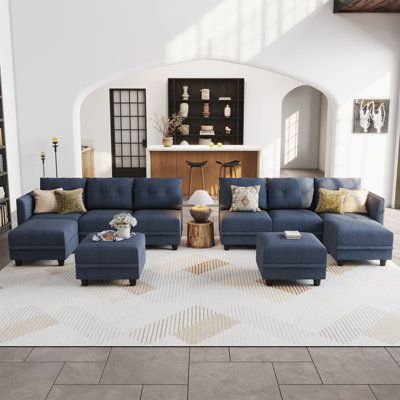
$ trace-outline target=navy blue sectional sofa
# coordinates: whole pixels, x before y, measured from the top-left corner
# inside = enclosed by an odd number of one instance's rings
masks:
[[[19,265],[24,260],[59,260],[60,265],[71,254],[88,233],[110,229],[109,222],[115,214],[124,211],[131,212],[138,222],[135,231],[144,233],[146,237],[146,245],[162,246],[169,245],[176,250],[181,240],[182,226],[182,182],[180,178],[47,178],[42,178],[40,182],[40,189],[47,190],[61,188],[68,190],[82,188],[87,213],[78,213],[60,214],[54,213],[34,214],[34,198],[32,192],[17,199],[17,214],[19,226],[9,233],[9,243],[10,259],[15,260]]]
[[[384,208],[384,199],[372,193],[368,194],[367,203],[368,214],[358,214],[348,213],[343,215],[327,213],[316,214],[314,211],[318,202],[318,192],[319,188],[335,190],[342,187],[348,189],[361,189],[361,180],[356,178],[220,178],[220,198],[219,225],[221,242],[227,250],[232,245],[255,245],[257,234],[265,232],[281,232],[285,230],[295,230],[312,233],[321,240],[331,255],[341,264],[346,260],[367,260],[378,259],[383,266],[387,260],[392,258],[393,240],[393,233],[383,226]],[[245,186],[260,185],[259,207],[261,212],[233,212],[229,211],[232,199],[231,194],[231,185]]]

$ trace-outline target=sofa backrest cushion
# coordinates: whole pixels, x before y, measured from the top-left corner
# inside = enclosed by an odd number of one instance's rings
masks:
[[[260,185],[259,198],[259,208],[265,210],[267,207],[267,183],[265,178],[220,178],[219,201],[220,209],[225,210],[230,209],[232,202],[232,195],[231,186],[245,186],[243,187]]]
[[[86,194],[87,202],[87,210],[100,209],[112,209],[133,210],[133,194],[134,178],[89,178],[87,181],[87,196]]]
[[[80,188],[84,189],[83,190],[83,201],[86,206],[86,192],[87,178],[40,178],[40,190],[50,190],[57,189],[61,188],[65,190],[72,190]]]
[[[134,186],[134,210],[143,209],[182,209],[182,178],[136,178]]]
[[[311,205],[313,199],[314,189],[314,178],[268,178],[267,181],[268,209],[308,209]]]
[[[361,189],[361,178],[314,178],[314,197],[313,201],[312,208],[315,209],[318,203],[319,197],[319,189],[322,188],[332,190],[338,190],[339,188],[343,188],[352,190]]]

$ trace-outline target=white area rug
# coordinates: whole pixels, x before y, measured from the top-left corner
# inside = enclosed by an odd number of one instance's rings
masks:
[[[55,263],[18,267],[11,264],[0,271],[0,346],[74,345],[153,346],[177,345],[225,346],[342,345],[400,345],[400,268],[390,261],[386,267],[380,267],[377,263],[359,264],[355,263],[339,267],[330,258],[327,277],[318,288],[311,285],[311,281],[283,283],[269,288],[263,284],[256,265],[254,250],[233,249],[225,252],[220,245],[212,249],[198,250],[182,247],[177,251],[153,249],[147,251],[147,261],[144,272],[136,287],[127,287],[127,280],[108,283],[94,283],[84,288],[75,277],[73,256],[68,260],[65,267],[57,267]]]

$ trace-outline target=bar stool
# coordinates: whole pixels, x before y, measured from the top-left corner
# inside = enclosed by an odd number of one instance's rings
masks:
[[[233,177],[232,173],[233,171],[234,175],[235,179],[237,175],[236,172],[236,167],[241,165],[241,162],[238,160],[235,160],[227,162],[216,161],[217,164],[221,165],[219,177],[226,177],[226,172],[229,167],[230,173],[230,177]]]
[[[203,167],[207,164],[208,161],[195,162],[186,160],[186,164],[190,167],[189,178],[189,197],[191,194],[191,184],[192,172],[192,168],[200,168],[201,173],[202,185],[202,189],[205,190],[204,173]]]

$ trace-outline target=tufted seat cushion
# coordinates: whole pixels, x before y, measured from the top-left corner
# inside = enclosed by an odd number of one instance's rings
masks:
[[[268,209],[306,209],[310,207],[312,202],[314,190],[314,179],[310,178],[267,178],[268,194]]]
[[[180,210],[182,206],[182,178],[136,178],[134,186],[134,210],[149,209],[165,209]]]
[[[181,210],[138,210],[132,215],[137,219],[138,223],[136,227],[135,226],[135,231],[144,233],[148,234],[155,233],[158,235],[169,235],[172,233],[177,233],[181,232]]]
[[[87,184],[87,206],[88,210],[103,209],[110,209],[133,210],[133,194],[134,178],[89,178]]]
[[[323,221],[321,217],[315,213],[309,210],[300,210],[273,210],[269,211],[272,221],[272,230],[275,232],[282,232],[286,230],[297,230],[303,232],[310,232],[318,236],[322,236],[323,230]]]

